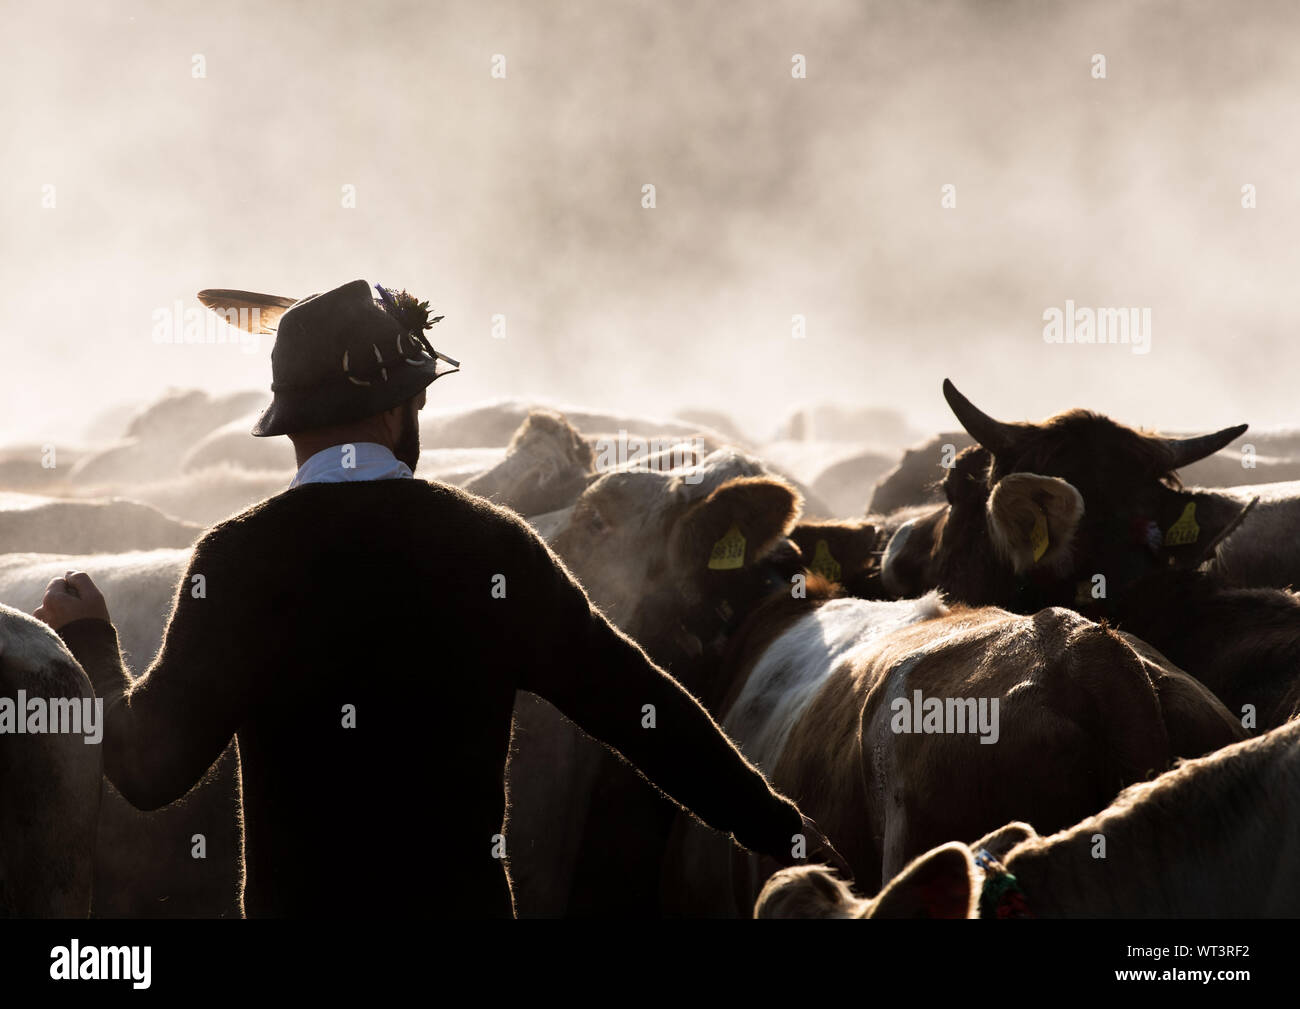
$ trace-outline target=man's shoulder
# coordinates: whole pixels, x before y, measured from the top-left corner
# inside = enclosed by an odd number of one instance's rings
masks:
[[[452,485],[418,478],[302,485],[284,491],[214,525],[196,544],[196,551],[274,535],[277,528],[300,527],[351,513],[373,517],[387,525],[408,529],[436,528],[454,535],[484,535],[511,540],[517,537],[536,539],[534,531],[517,514]]]

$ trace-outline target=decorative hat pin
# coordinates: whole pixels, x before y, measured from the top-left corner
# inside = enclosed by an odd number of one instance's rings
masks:
[[[424,335],[424,332],[443,319],[441,315],[430,318],[430,303],[426,301],[421,302],[404,290],[394,293],[380,285],[374,285],[380,296],[379,303],[409,334],[413,336],[428,354],[458,368],[460,363],[435,350]]]

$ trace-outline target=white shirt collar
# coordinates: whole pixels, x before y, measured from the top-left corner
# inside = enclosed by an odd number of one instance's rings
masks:
[[[387,447],[376,443],[359,442],[332,446],[310,456],[297,471],[289,488],[309,483],[331,483],[406,478],[413,478],[412,472],[406,464],[399,461]]]

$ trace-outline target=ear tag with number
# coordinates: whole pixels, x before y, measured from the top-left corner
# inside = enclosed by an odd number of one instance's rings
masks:
[[[1195,518],[1196,503],[1194,501],[1187,504],[1178,520],[1173,523],[1164,535],[1164,544],[1169,547],[1194,543],[1199,539],[1199,526]]]
[[[1050,543],[1046,518],[1040,510],[1036,514],[1034,525],[1030,535],[1030,544],[1033,551],[1034,563],[1038,562],[1048,549]]]
[[[842,569],[840,564],[836,561],[830,552],[828,542],[822,538],[816,542],[813,560],[809,567],[811,572],[819,575],[830,582],[840,582]]]
[[[729,529],[713,546],[707,568],[714,570],[731,570],[743,568],[746,540],[734,522]]]

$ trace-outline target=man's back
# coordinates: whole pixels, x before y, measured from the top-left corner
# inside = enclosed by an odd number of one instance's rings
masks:
[[[306,485],[280,495],[217,529],[212,545],[199,545],[215,572],[207,577],[212,620],[227,620],[215,577],[256,598],[261,619],[250,626],[226,627],[241,643],[249,683],[248,710],[237,726],[243,778],[247,864],[245,911],[253,915],[402,913],[437,905],[440,912],[511,913],[501,867],[491,851],[504,814],[503,771],[511,720],[520,639],[537,636],[526,627],[529,609],[509,597],[509,567],[517,567],[521,529],[496,509],[453,489],[416,480]],[[494,908],[483,907],[484,889],[498,891]]]
[[[411,914],[482,916],[512,914],[500,839],[505,804],[503,778],[515,690],[527,689],[549,700],[586,731],[617,749],[679,802],[754,850],[780,854],[802,827],[798,809],[773,793],[693,698],[602,616],[541,541],[513,515],[454,488],[407,479],[299,486],[217,526],[197,544],[156,662],[130,687],[110,623],[90,618],[68,624],[61,632],[105,699],[105,773],[128,800],[144,810],[175,801],[197,782],[235,734],[242,764],[246,867],[245,910],[249,916]],[[656,729],[642,723],[646,705],[656,710]]]
[[[220,312],[230,299],[270,309],[278,323],[271,356],[273,400],[251,428],[255,437],[290,436],[299,465],[291,489],[215,527],[196,545],[155,661],[132,683],[104,597],[85,571],[51,580],[36,614],[61,633],[104,702],[104,774],[137,809],[152,809],[176,801],[199,781],[234,737],[239,739],[245,824],[245,912],[252,915],[354,915],[410,912],[484,916],[512,914],[501,839],[505,767],[515,690],[534,692],[626,758],[676,800],[752,849],[785,858],[803,817],[738,752],[698,702],[600,614],[550,551],[518,517],[461,491],[412,479],[420,454],[418,415],[431,382],[459,367],[423,335],[439,318],[411,294],[357,281],[295,301],[226,289],[201,292],[203,303]]]

